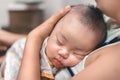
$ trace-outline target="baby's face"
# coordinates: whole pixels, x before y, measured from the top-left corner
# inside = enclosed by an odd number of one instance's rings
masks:
[[[52,63],[55,66],[60,68],[61,67],[73,66],[79,63],[84,57],[85,56],[94,49],[96,45],[97,45],[99,40],[97,39],[99,39],[97,35],[91,30],[86,26],[82,25],[79,21],[79,20],[76,19],[76,16],[72,17],[71,15],[68,15],[59,22],[58,23],[49,38],[48,41],[46,49],[46,53],[49,59]]]

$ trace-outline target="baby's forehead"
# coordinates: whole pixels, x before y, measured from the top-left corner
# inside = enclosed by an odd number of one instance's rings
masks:
[[[80,25],[84,26],[82,25],[87,26],[89,25],[85,25],[85,20],[84,19],[85,17],[84,12],[87,11],[87,6],[76,6],[72,8],[70,12],[69,12],[59,21],[58,22],[56,25],[57,26],[61,26],[57,28],[59,28],[63,29],[61,28],[65,26],[67,29],[67,26],[70,26],[76,23],[78,24],[82,24]]]
[[[77,14],[73,12],[72,12],[70,13],[69,13],[65,16],[59,21],[58,22],[56,25],[56,27],[58,27],[60,29],[75,28],[76,28],[76,23],[77,24],[79,25],[77,25],[79,28],[80,25],[84,25],[84,26],[86,25],[82,24],[82,22],[80,18],[83,18],[79,16],[81,15],[79,14]]]
[[[67,22],[71,20],[77,20],[78,22],[78,19],[80,23],[80,19],[83,18],[81,13],[80,13],[76,11],[71,11],[65,15],[58,23],[63,23]],[[73,23],[74,23],[74,22],[73,21]]]

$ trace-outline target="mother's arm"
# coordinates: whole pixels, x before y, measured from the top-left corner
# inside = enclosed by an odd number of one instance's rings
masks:
[[[9,46],[10,46],[16,41],[19,39],[24,38],[22,37],[26,37],[26,35],[24,34],[19,34],[11,32],[6,31],[1,29],[0,32],[0,36],[1,34],[0,39],[0,50],[7,50]]]
[[[87,65],[84,70],[79,73],[72,78],[71,80],[120,80],[120,74],[119,76],[120,72],[120,61],[119,63],[120,57],[120,49],[119,51],[120,47],[120,41],[119,43],[106,47],[100,49],[93,54],[92,53],[91,58],[89,57],[88,56],[87,63],[88,61]],[[93,56],[98,55],[95,57]],[[91,60],[93,61],[90,61]]]
[[[40,65],[39,58],[40,60],[39,53],[39,52],[41,48],[41,46],[45,38],[46,37],[50,34],[54,27],[57,21],[65,15],[70,9],[70,8],[68,5],[67,7],[61,10],[54,15],[42,24],[37,27],[37,28],[30,32],[27,38],[26,45],[25,44],[24,54],[23,58],[22,63],[18,77],[18,80],[40,80]]]

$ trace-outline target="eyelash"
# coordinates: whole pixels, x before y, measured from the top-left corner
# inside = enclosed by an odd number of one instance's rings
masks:
[[[72,53],[75,55],[80,55],[78,53],[74,52]]]
[[[81,51],[74,51],[73,54],[76,55],[80,55]]]

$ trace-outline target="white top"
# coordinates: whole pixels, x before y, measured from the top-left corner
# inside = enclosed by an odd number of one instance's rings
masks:
[[[21,60],[23,56],[23,50],[25,45],[26,39],[26,38],[22,39],[21,39],[15,42],[7,52],[6,55],[4,62],[2,63],[2,67],[0,69],[0,73],[1,73],[0,77],[2,77],[3,74],[4,76],[4,80],[16,80],[18,73],[21,63]],[[46,53],[45,55],[45,50],[47,42],[47,39],[45,39],[45,40],[42,47],[40,54],[41,54],[41,61],[40,59],[41,63],[41,67],[40,65],[42,76],[44,76],[51,79],[54,79],[53,74],[54,71],[55,73],[57,69],[55,68],[51,68],[51,67],[47,58]]]

